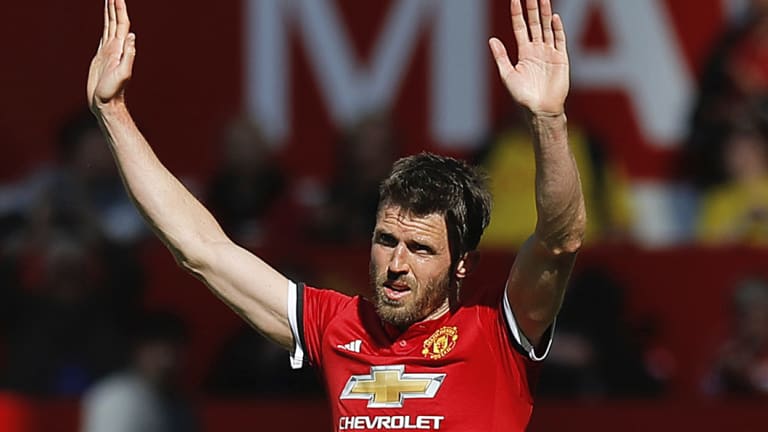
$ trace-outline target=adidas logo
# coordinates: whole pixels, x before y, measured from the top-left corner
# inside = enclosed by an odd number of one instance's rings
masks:
[[[345,350],[352,352],[359,353],[361,348],[362,342],[363,341],[358,339],[347,343],[343,345],[339,344],[337,348]]]

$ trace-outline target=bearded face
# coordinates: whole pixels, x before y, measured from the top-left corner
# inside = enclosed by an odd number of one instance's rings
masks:
[[[383,320],[401,328],[405,328],[416,322],[437,317],[446,312],[449,306],[449,292],[451,284],[451,259],[444,216],[437,214],[432,214],[425,216],[415,216],[395,206],[385,206],[379,212],[371,249],[370,278],[374,293],[374,301],[379,315]]]
[[[434,312],[440,310],[443,305],[447,305],[447,296],[450,286],[450,278],[447,272],[441,277],[434,278],[420,283],[413,275],[397,275],[381,269],[371,260],[370,271],[370,279],[375,293],[374,302],[379,316],[385,321],[402,328],[407,327],[416,322],[426,319]]]

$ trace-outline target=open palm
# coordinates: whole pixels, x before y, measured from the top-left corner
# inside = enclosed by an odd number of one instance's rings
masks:
[[[492,38],[489,43],[503,81],[514,100],[533,113],[552,115],[557,115],[563,113],[565,100],[569,90],[569,64],[566,48],[566,39],[562,21],[558,15],[553,15],[550,0],[526,0],[527,24],[520,0],[511,0],[510,8],[512,25],[518,50],[518,61],[516,65],[512,64],[503,43],[496,38]]]
[[[124,89],[131,76],[136,51],[135,44],[135,34],[129,33],[130,25],[125,0],[109,0],[105,2],[104,13],[104,29],[99,48],[90,65],[87,87],[87,95],[89,106],[94,112],[111,103],[124,101]]]

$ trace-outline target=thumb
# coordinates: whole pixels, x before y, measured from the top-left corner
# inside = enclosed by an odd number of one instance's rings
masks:
[[[136,35],[133,33],[129,33],[124,41],[123,52],[118,68],[119,74],[127,79],[131,77],[133,64],[136,54]]]
[[[508,56],[507,51],[504,45],[501,41],[494,37],[489,40],[489,45],[498,68],[501,77],[506,78],[511,73],[514,68]]]

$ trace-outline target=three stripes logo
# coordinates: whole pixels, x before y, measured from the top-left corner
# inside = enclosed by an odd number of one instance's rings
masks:
[[[337,345],[337,348],[348,351],[358,353],[360,353],[361,346],[362,344],[362,340],[357,339],[342,345],[341,344]]]

